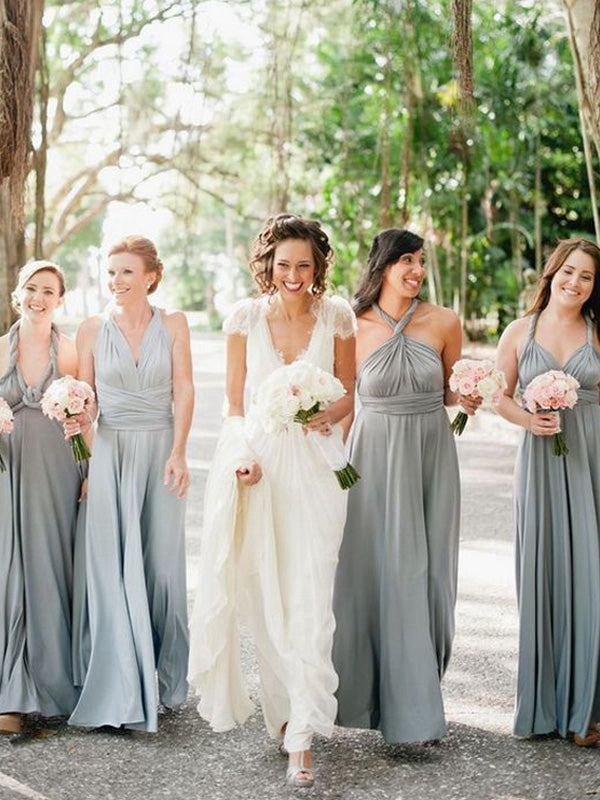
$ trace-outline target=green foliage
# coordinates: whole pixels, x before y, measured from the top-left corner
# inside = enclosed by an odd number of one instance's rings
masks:
[[[461,291],[460,252],[464,245],[468,251],[465,318],[488,318],[494,334],[519,310],[526,281],[523,275],[536,266],[536,202],[543,244],[551,247],[559,237],[593,234],[572,64],[563,19],[553,5],[521,0],[473,5],[475,105],[470,120],[461,119],[451,52],[451,0],[333,0],[325,5],[314,0],[234,0],[220,6],[238,17],[248,34],[232,38],[205,25],[202,3],[191,0],[172,5],[146,0],[116,0],[61,3],[47,1],[49,78],[59,120],[60,103],[76,118],[107,102],[112,107],[64,124],[50,150],[50,184],[77,172],[93,141],[103,154],[122,144],[116,195],[171,209],[173,223],[162,246],[168,265],[167,283],[181,307],[212,312],[225,269],[235,295],[250,287],[244,265],[250,243],[265,216],[284,209],[320,217],[330,234],[337,253],[331,282],[349,296],[364,265],[372,237],[384,226],[410,227],[427,235],[429,249],[435,248],[440,269],[438,299],[452,306]],[[73,271],[90,244],[98,243],[103,206],[95,218],[57,251],[64,263]],[[180,19],[181,50],[177,66],[166,72],[161,32],[150,35],[145,26],[157,15],[152,31]],[[101,171],[70,216],[72,225],[106,190]],[[230,75],[247,73],[246,87],[238,88]],[[114,86],[114,64],[120,64],[120,85]],[[462,208],[467,211],[467,228],[462,230]],[[128,35],[119,46],[115,38],[124,30]],[[71,65],[88,52],[75,73]]]

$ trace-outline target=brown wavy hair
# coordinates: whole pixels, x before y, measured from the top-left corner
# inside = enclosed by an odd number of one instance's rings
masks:
[[[290,214],[279,214],[269,218],[253,243],[249,266],[255,280],[261,293],[271,295],[277,291],[273,281],[273,265],[275,251],[279,243],[291,239],[307,241],[311,244],[315,266],[312,294],[316,297],[321,296],[327,289],[327,272],[332,262],[334,253],[328,238],[319,221]]]
[[[408,230],[402,229],[386,229],[374,237],[369,254],[366,267],[360,279],[359,284],[354,295],[353,306],[356,315],[358,316],[370,308],[379,298],[381,291],[385,269],[399,261],[402,255],[416,252],[424,247],[424,238]]]
[[[123,253],[133,254],[139,256],[142,260],[145,266],[147,272],[151,272],[155,274],[154,279],[148,290],[148,294],[153,293],[157,288],[162,278],[164,269],[163,264],[158,255],[157,249],[153,242],[149,239],[138,235],[130,235],[120,240],[111,247],[108,253],[108,257]]]
[[[48,271],[53,273],[57,278],[59,282],[59,295],[62,299],[66,292],[66,283],[64,274],[60,266],[50,261],[44,260],[38,260],[27,263],[23,266],[18,273],[17,284],[11,295],[11,304],[16,313],[21,313],[21,308],[19,298],[20,293],[31,278],[40,271]]]
[[[595,324],[600,338],[600,248],[593,242],[584,238],[574,238],[559,241],[557,245],[550,255],[538,280],[535,295],[531,305],[525,314],[530,315],[543,310],[549,303],[551,292],[551,284],[555,275],[563,265],[570,254],[576,250],[580,250],[591,257],[595,265],[594,282],[591,294],[582,307],[582,314],[590,316]]]

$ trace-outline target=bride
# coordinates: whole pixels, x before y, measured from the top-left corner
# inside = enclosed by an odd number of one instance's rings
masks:
[[[262,295],[239,302],[223,325],[227,336],[227,397],[229,408],[208,479],[196,601],[191,624],[190,682],[200,697],[198,712],[220,732],[246,720],[253,709],[240,672],[237,618],[251,630],[258,656],[263,714],[269,735],[283,740],[282,747],[289,755],[288,783],[301,787],[313,785],[311,746],[313,734],[331,735],[336,714],[337,677],[331,659],[333,632],[332,589],[346,511],[346,497],[308,431],[326,436],[352,411],[354,392],[355,319],[349,304],[341,298],[325,296],[327,270],[333,254],[328,239],[318,222],[283,213],[269,219],[254,243],[250,266]],[[300,358],[338,376],[347,391],[344,397],[311,418],[310,422],[279,433],[265,433],[252,401],[246,414],[244,399],[247,382],[254,391],[275,370]]]

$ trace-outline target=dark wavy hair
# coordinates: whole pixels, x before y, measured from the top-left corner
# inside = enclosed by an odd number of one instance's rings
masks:
[[[551,284],[555,275],[563,265],[570,254],[576,250],[580,250],[591,257],[595,265],[594,282],[591,294],[582,307],[582,313],[590,316],[595,324],[600,338],[600,248],[594,243],[584,238],[561,239],[548,258],[536,285],[536,292],[530,308],[525,312],[529,315],[543,310],[549,303],[551,292]]]
[[[253,243],[249,266],[261,293],[271,295],[277,291],[272,279],[274,256],[277,245],[283,241],[291,239],[308,241],[311,245],[315,264],[315,268],[312,292],[315,297],[319,297],[325,292],[327,285],[327,272],[333,259],[333,251],[328,238],[319,221],[290,214],[279,214],[269,218]]]
[[[371,246],[366,267],[361,277],[353,299],[353,308],[357,316],[370,308],[379,298],[382,286],[384,272],[387,267],[398,262],[402,255],[420,250],[424,245],[424,239],[416,234],[404,229],[387,229],[375,236]]]

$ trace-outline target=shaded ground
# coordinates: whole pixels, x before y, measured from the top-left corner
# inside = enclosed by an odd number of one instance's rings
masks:
[[[0,800],[16,800],[20,797],[54,800],[221,800],[286,798],[301,795],[328,800],[575,800],[600,797],[600,751],[583,751],[557,738],[528,741],[516,740],[510,735],[516,671],[517,628],[513,568],[511,492],[516,433],[500,419],[485,412],[469,424],[459,444],[463,492],[463,519],[455,652],[444,684],[450,735],[438,745],[386,746],[377,733],[339,730],[330,741],[320,739],[315,742],[318,781],[314,789],[293,792],[284,785],[285,761],[266,736],[260,713],[256,713],[244,728],[222,735],[213,734],[196,713],[192,698],[181,711],[162,717],[157,735],[134,734],[127,736],[62,729],[53,739],[29,741],[17,747],[0,738]],[[188,550],[191,600],[202,513],[201,503],[207,465],[215,446],[223,394],[223,345],[220,337],[196,336],[194,342],[198,402],[190,450],[194,479],[188,509]],[[244,641],[244,657],[255,699],[258,692],[251,645]]]

